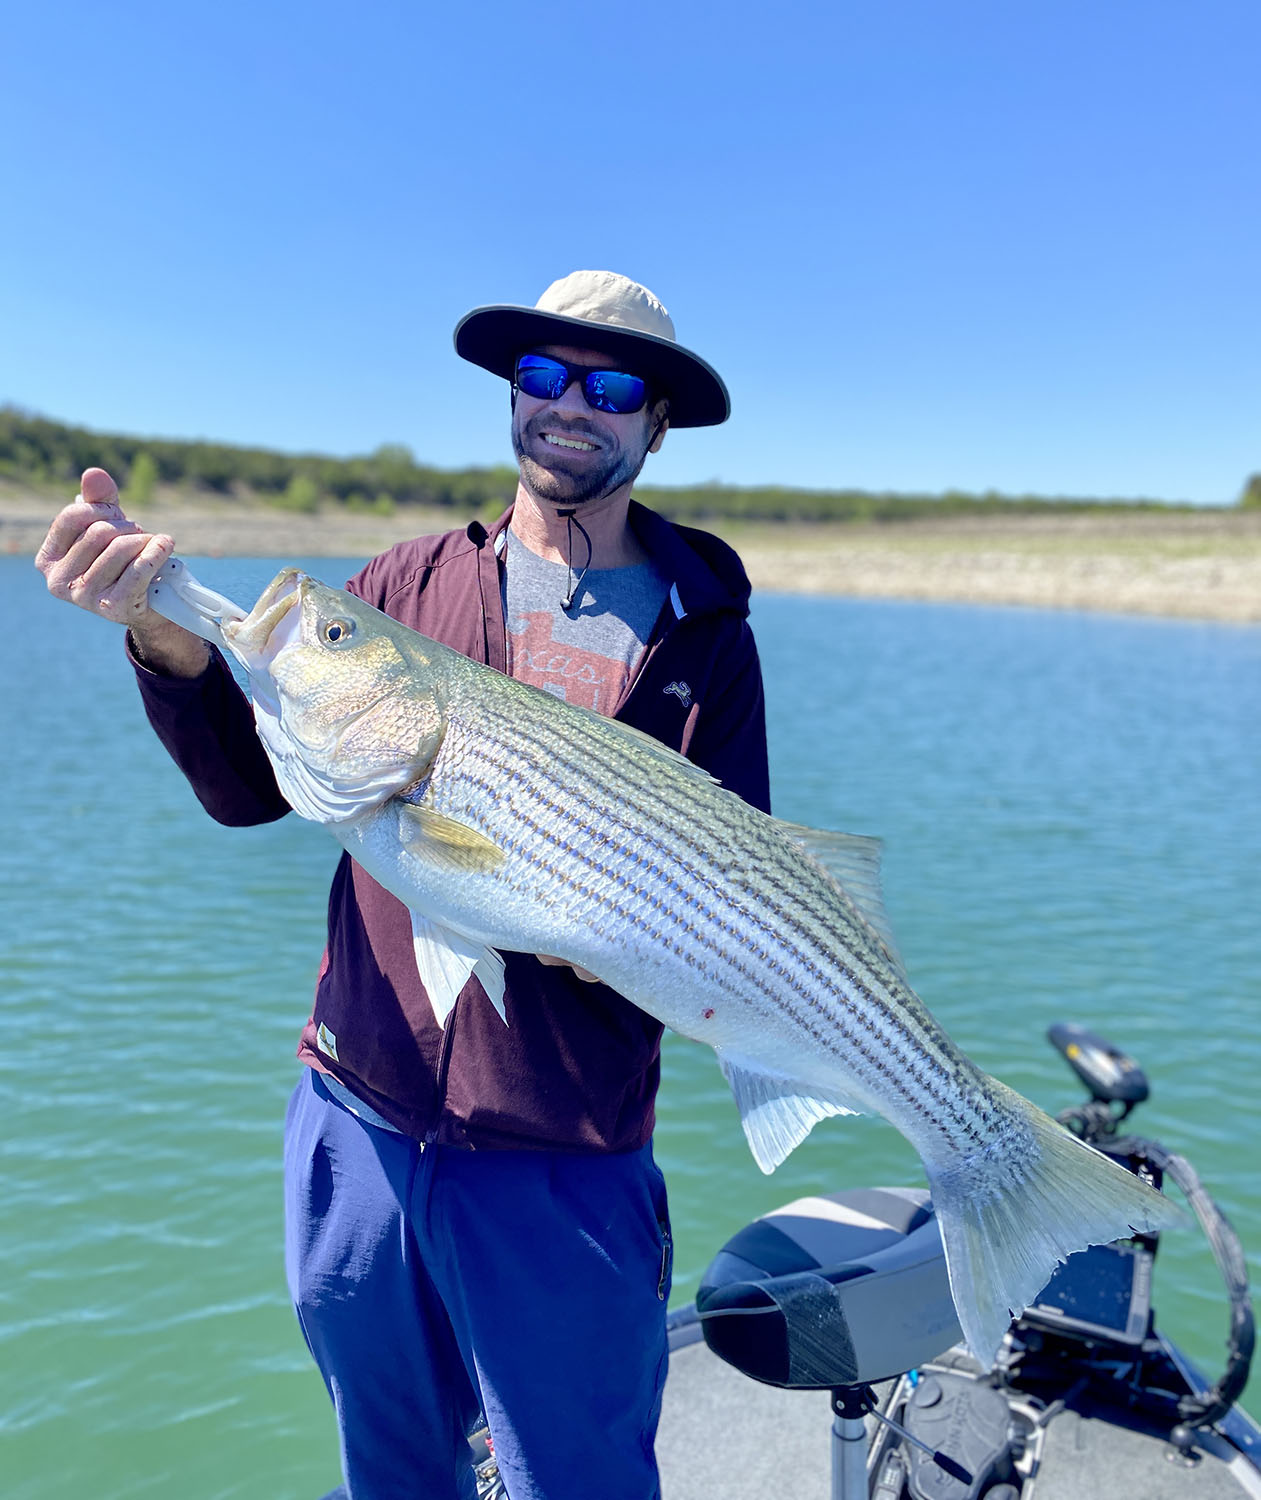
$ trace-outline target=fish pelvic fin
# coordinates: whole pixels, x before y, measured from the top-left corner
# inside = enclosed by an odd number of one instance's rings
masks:
[[[1012,1129],[994,1146],[943,1167],[925,1162],[945,1250],[951,1290],[966,1343],[983,1366],[991,1365],[1009,1325],[1038,1295],[1059,1263],[1085,1247],[1128,1237],[1134,1232],[1151,1233],[1186,1221],[1180,1208],[1122,1166],[1090,1147],[1018,1094],[990,1078],[986,1090],[995,1090],[1012,1119]]]
[[[440,1027],[444,1027],[458,996],[471,977],[477,978],[504,1023],[508,1025],[504,999],[504,964],[501,955],[495,950],[434,923],[421,913],[411,910],[410,915],[417,969]]]
[[[720,1050],[718,1056],[721,1068],[733,1091],[747,1140],[755,1160],[764,1173],[770,1174],[809,1133],[816,1123],[831,1116],[861,1113],[861,1109],[829,1091],[824,1092],[781,1075],[772,1073],[739,1057]]]
[[[400,816],[400,834],[405,848],[422,860],[439,862],[464,871],[493,872],[503,863],[504,854],[495,843],[476,830],[436,812],[425,806],[400,801],[398,805]]]

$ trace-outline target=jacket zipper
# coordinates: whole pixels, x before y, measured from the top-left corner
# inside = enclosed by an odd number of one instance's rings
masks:
[[[456,1017],[459,1008],[458,998],[447,1017],[442,1036],[436,1080],[436,1093],[433,1120],[422,1141],[422,1148],[436,1144],[445,1107],[445,1098]]]
[[[435,1099],[432,1121],[421,1142],[422,1149],[437,1143],[446,1102],[446,1092],[455,1026],[459,1004],[458,998],[447,1017],[442,1036],[435,1085]],[[486,596],[487,586],[486,544],[489,538],[486,530],[479,522],[473,521],[465,532],[477,548],[477,571],[483,642],[483,652],[485,663],[490,666],[492,653],[489,632],[489,613]],[[491,549],[491,562],[497,579],[498,571],[498,558]]]

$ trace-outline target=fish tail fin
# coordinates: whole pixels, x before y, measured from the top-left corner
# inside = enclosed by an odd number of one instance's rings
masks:
[[[1057,1264],[1088,1245],[1107,1243],[1135,1232],[1150,1233],[1185,1221],[1180,1209],[1143,1181],[1076,1137],[1015,1092],[989,1078],[985,1082],[1013,1121],[999,1148],[941,1166],[926,1165],[946,1255],[951,1290],[965,1339],[974,1356],[986,1367],[993,1362],[1012,1317],[1023,1311],[1045,1286]]]

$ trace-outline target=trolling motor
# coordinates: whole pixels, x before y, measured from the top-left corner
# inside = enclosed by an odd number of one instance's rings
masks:
[[[1208,1240],[1227,1291],[1230,1313],[1226,1368],[1221,1377],[1203,1392],[1177,1398],[1170,1440],[1185,1454],[1193,1447],[1196,1431],[1208,1428],[1225,1417],[1246,1385],[1255,1347],[1255,1326],[1244,1253],[1234,1228],[1205,1189],[1190,1162],[1156,1142],[1117,1131],[1135,1105],[1149,1097],[1148,1083],[1138,1065],[1113,1045],[1080,1026],[1062,1023],[1050,1027],[1047,1036],[1090,1090],[1090,1100],[1056,1117],[1070,1130],[1159,1188],[1166,1176],[1175,1183],[1187,1199]],[[1158,1235],[1091,1248],[1071,1257],[1057,1272],[1038,1301],[1017,1323],[1017,1330],[1030,1323],[1088,1336],[1095,1334],[1140,1345],[1151,1331],[1150,1300],[1151,1271]],[[1083,1318],[1082,1293],[1095,1297],[1094,1318]],[[1124,1317],[1118,1317],[1128,1291],[1129,1305]],[[1090,1275],[1082,1274],[1089,1261]]]

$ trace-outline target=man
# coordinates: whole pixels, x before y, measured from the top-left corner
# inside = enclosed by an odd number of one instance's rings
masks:
[[[658,1491],[653,1445],[666,1366],[664,1319],[671,1267],[665,1188],[650,1154],[661,1025],[583,972],[543,956],[506,954],[506,1028],[474,979],[440,1030],[417,976],[407,910],[343,855],[330,893],[328,945],[299,1054],[309,1069],[293,1094],[286,1127],[287,1271],[303,1331],[334,1401],[350,1500],[472,1495],[467,1432],[482,1408],[510,1497],[648,1499]],[[720,377],[676,340],[667,312],[647,289],[611,272],[577,272],[553,284],[534,307],[479,307],[456,326],[457,353],[511,382],[513,444],[521,475],[514,506],[488,531],[480,525],[401,544],[372,561],[348,586],[371,603],[475,659],[638,727],[688,755],[753,803],[768,807],[762,683],[747,619],[748,582],[735,554],[712,536],[673,526],[631,501],[631,484],[669,429],[725,421],[730,405]],[[174,544],[124,520],[109,475],[88,470],[80,503],[58,515],[37,561],[55,594],[129,626],[129,646],[150,720],[209,812],[225,824],[263,823],[287,811],[223,658],[146,607],[145,589]]]

